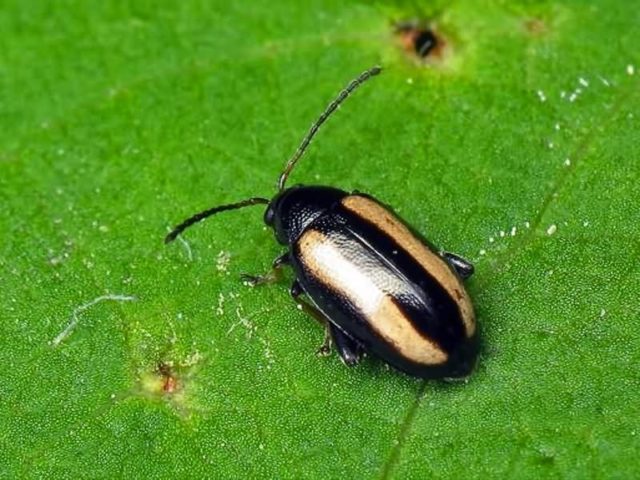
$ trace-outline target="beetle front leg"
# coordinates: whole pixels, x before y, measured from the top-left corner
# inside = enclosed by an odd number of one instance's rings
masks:
[[[474,272],[474,267],[472,263],[466,260],[460,256],[449,252],[441,252],[441,255],[450,266],[453,267],[457,274],[464,280],[468,279]]]
[[[325,327],[325,337],[323,342],[317,353],[322,356],[328,356],[331,352],[331,346],[334,345],[343,363],[348,366],[352,366],[358,363],[362,356],[363,351],[360,344],[342,331],[334,324],[318,309],[306,301],[299,298],[303,291],[296,279],[292,285],[290,291],[291,295],[303,312],[309,315]]]
[[[247,284],[252,287],[265,284],[275,283],[280,280],[281,276],[282,267],[289,264],[290,262],[289,252],[286,252],[275,259],[272,264],[272,269],[267,274],[261,275],[257,275],[241,274],[241,279]]]

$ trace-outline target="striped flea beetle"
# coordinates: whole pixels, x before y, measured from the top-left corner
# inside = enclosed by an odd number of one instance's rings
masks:
[[[472,304],[462,282],[474,272],[473,265],[457,255],[438,250],[393,213],[392,209],[368,195],[325,186],[285,186],[289,175],[323,123],[352,92],[370,78],[380,73],[381,67],[373,67],[352,81],[328,106],[311,128],[279,177],[277,194],[271,199],[255,197],[236,203],[214,207],[192,216],[177,226],[166,236],[165,243],[171,242],[188,227],[214,214],[253,205],[267,205],[263,221],[273,229],[278,242],[289,249],[277,258],[270,273],[262,276],[242,276],[253,286],[276,280],[282,266],[290,266],[296,276],[289,292],[300,307],[326,327],[325,341],[319,352],[328,353],[332,343],[343,362],[350,366],[356,364],[366,351],[409,375],[424,378],[455,378],[468,376],[475,364],[478,348],[477,328]]]

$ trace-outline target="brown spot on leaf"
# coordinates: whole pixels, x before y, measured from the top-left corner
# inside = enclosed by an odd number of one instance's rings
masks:
[[[178,390],[179,386],[179,382],[172,365],[168,363],[163,362],[159,362],[157,369],[157,374],[161,377],[162,387],[162,392],[166,394],[174,394]]]
[[[540,36],[546,33],[547,29],[547,25],[542,19],[536,18],[530,18],[524,21],[524,25],[525,29],[530,35],[535,36]]]

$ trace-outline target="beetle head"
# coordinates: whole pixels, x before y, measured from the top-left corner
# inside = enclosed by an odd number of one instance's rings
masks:
[[[277,241],[284,245],[291,244],[297,240],[304,229],[312,222],[326,211],[348,193],[332,187],[296,185],[280,192],[271,200],[264,214],[264,223],[273,228]]]

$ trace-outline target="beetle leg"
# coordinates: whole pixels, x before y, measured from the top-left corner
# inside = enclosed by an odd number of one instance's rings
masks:
[[[332,337],[330,329],[329,324],[325,324],[324,337],[322,345],[318,348],[317,352],[316,352],[318,356],[329,356],[331,353],[333,343],[332,342]]]
[[[261,275],[257,275],[241,274],[241,279],[250,286],[253,287],[260,285],[274,283],[278,282],[280,280],[281,276],[282,267],[290,263],[289,251],[275,259],[272,264],[272,269],[267,274]]]
[[[298,298],[301,294],[305,293],[304,292],[298,280],[294,280],[290,288],[290,294],[296,302],[298,302]]]
[[[312,305],[299,297],[304,292],[297,280],[291,285],[290,293],[296,303],[301,310],[322,325],[325,330],[325,336],[322,344],[316,353],[321,356],[327,356],[331,353],[332,337],[329,325],[331,324],[322,312]]]
[[[359,362],[362,356],[362,346],[352,338],[346,334],[335,325],[329,322],[328,329],[331,334],[332,339],[338,353],[343,363],[347,366],[354,366]]]
[[[449,252],[441,252],[441,256],[449,263],[463,280],[468,279],[474,272],[474,265],[460,256]]]
[[[327,327],[328,320],[323,313],[309,303],[299,298],[304,292],[298,280],[294,280],[290,288],[290,294],[300,309],[320,323],[323,327]]]
[[[317,353],[322,356],[328,356],[331,352],[331,346],[334,345],[343,363],[348,366],[352,366],[358,363],[362,355],[362,348],[358,343],[332,323],[320,310],[306,301],[299,298],[303,291],[296,279],[292,285],[289,291],[301,310],[313,318],[325,327],[325,336],[322,344]]]

